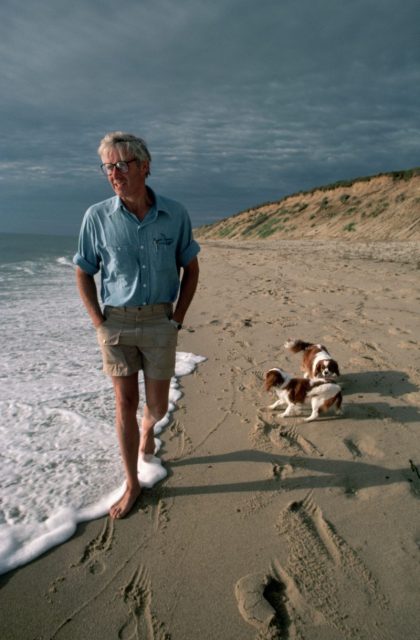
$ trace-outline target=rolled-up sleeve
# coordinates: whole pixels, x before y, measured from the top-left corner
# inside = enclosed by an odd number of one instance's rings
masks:
[[[77,253],[73,256],[73,263],[81,268],[85,272],[93,276],[99,271],[100,265],[100,258],[96,250],[96,235],[94,226],[88,209],[85,215],[82,223],[79,236],[78,249]]]
[[[187,211],[184,211],[183,222],[179,239],[177,253],[178,263],[181,267],[185,267],[197,256],[200,250],[200,245],[195,241],[193,237],[191,221]]]

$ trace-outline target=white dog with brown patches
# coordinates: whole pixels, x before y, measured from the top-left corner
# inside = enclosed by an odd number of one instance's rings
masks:
[[[265,387],[266,391],[274,390],[278,397],[276,401],[267,408],[274,409],[279,406],[286,405],[285,411],[281,414],[281,418],[300,414],[301,409],[305,403],[310,404],[312,411],[310,416],[304,419],[306,422],[313,421],[317,419],[320,413],[325,412],[335,405],[336,414],[341,414],[342,396],[341,388],[338,384],[327,381],[321,378],[310,379],[302,378],[293,378],[282,370],[274,367],[265,373]]]
[[[302,369],[305,378],[322,378],[326,380],[332,380],[340,376],[340,373],[337,361],[332,358],[326,347],[321,344],[315,344],[303,341],[299,339],[288,339],[283,346],[293,353],[303,352],[302,365]]]

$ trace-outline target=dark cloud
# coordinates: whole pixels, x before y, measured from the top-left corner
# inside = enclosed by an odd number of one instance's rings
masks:
[[[123,0],[118,3],[107,0],[38,0],[32,4],[20,0],[4,0],[0,30],[0,69],[3,91],[0,113],[2,208],[0,212],[0,230],[37,230],[76,234],[84,209],[92,202],[108,196],[109,188],[98,171],[97,144],[104,132],[120,128],[145,136],[153,154],[151,186],[186,203],[196,224],[211,221],[267,200],[274,200],[293,192],[338,180],[418,165],[419,127],[417,112],[420,65],[419,10],[417,0],[406,0],[398,6],[388,0],[261,0],[215,0],[211,3],[194,0]]]

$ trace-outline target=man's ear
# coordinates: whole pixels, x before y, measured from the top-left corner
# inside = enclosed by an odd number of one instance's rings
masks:
[[[150,165],[149,161],[146,160],[141,162],[141,166],[142,176],[143,174],[145,178],[146,177],[150,175]]]

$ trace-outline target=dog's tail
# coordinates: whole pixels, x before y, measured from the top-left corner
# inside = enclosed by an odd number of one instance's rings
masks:
[[[290,338],[284,343],[284,347],[290,351],[294,353],[299,353],[297,352],[303,351],[309,347],[313,346],[313,343],[306,342],[299,339],[290,339]]]

